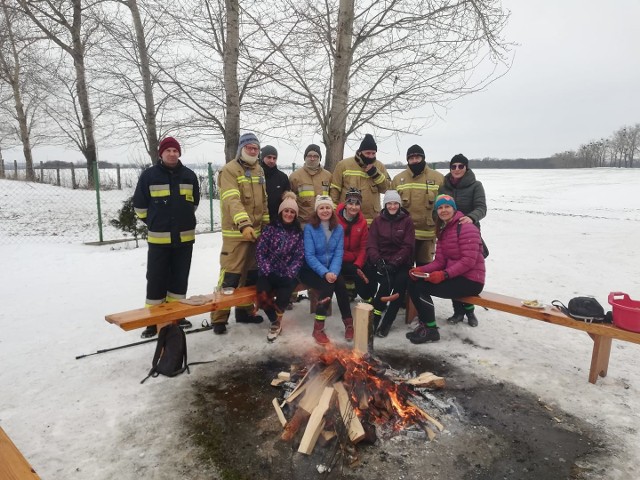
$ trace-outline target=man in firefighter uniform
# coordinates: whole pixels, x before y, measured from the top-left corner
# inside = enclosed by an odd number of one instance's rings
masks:
[[[323,168],[320,163],[322,155],[319,145],[311,144],[305,149],[304,156],[304,165],[291,174],[289,180],[292,192],[296,193],[296,198],[299,209],[299,219],[302,226],[306,225],[314,211],[315,200],[317,195],[321,195],[328,196],[332,176],[330,172]]]
[[[196,221],[195,212],[200,200],[199,182],[195,173],[180,162],[181,147],[177,140],[171,137],[166,137],[159,144],[159,161],[144,171],[139,178],[133,198],[135,213],[148,227],[148,250],[146,300],[146,307],[167,302],[178,301],[186,297],[195,233]],[[142,338],[150,338],[157,334],[157,326],[153,325],[146,328],[142,334]],[[191,323],[185,319],[181,319],[179,325],[184,328],[191,328]]]
[[[354,156],[339,161],[333,173],[330,194],[333,201],[336,205],[345,201],[346,193],[351,187],[361,191],[362,197],[362,212],[369,225],[381,210],[380,201],[380,194],[385,193],[390,184],[390,179],[384,165],[376,159],[377,145],[371,134],[366,134]]]
[[[397,190],[402,200],[402,207],[409,211],[415,227],[415,238],[414,259],[417,266],[423,265],[432,261],[435,250],[436,230],[433,214],[434,203],[440,187],[444,182],[444,176],[440,173],[429,168],[426,163],[424,150],[418,145],[412,145],[407,152],[407,158],[408,168],[399,174],[395,176],[391,184],[391,188]]]
[[[263,170],[258,161],[260,150],[259,141],[253,133],[246,133],[241,136],[236,157],[224,166],[219,173],[219,182],[222,234],[223,239],[220,260],[220,276],[218,285],[223,288],[255,285],[257,281],[256,241],[261,231],[262,225],[268,223],[269,218],[265,178]],[[235,314],[236,322],[243,323],[262,323],[262,317],[252,314],[253,303],[236,306]],[[214,333],[219,335],[226,333],[230,309],[221,309],[211,313],[211,319]]]

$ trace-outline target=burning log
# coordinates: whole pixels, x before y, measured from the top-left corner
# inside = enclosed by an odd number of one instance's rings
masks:
[[[313,450],[320,434],[324,427],[325,423],[324,416],[327,411],[334,396],[335,392],[334,387],[325,387],[317,405],[313,410],[306,429],[297,452],[305,454],[310,454]]]
[[[349,399],[349,396],[342,382],[336,382],[333,386],[337,393],[338,402],[343,423],[345,424],[350,441],[355,444],[362,440],[365,436],[365,431]]]

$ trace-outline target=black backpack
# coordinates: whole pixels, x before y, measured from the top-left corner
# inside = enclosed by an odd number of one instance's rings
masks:
[[[582,296],[580,297],[575,297],[570,300],[567,307],[561,302],[557,300],[551,301],[552,305],[556,307],[566,315],[574,319],[590,323],[611,323],[611,312],[605,314],[604,308],[595,298]]]
[[[152,367],[147,376],[140,382],[143,383],[151,376],[156,377],[161,374],[170,377],[176,376],[186,371],[190,374],[187,359],[187,351],[186,336],[183,330],[176,324],[171,324],[163,327],[159,333],[156,348],[152,362]]]

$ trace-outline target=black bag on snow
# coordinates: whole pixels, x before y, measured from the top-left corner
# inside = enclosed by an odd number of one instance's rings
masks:
[[[163,327],[159,333],[156,348],[152,362],[152,367],[147,376],[140,382],[143,383],[151,376],[156,377],[161,374],[170,377],[176,376],[186,371],[190,374],[187,359],[187,348],[185,332],[176,324],[171,324]]]
[[[551,301],[552,305],[556,307],[566,315],[576,320],[592,323],[611,323],[611,312],[605,314],[604,308],[602,306],[595,298],[582,296],[573,298],[568,302],[568,307],[558,300]]]
[[[489,256],[489,250],[481,235],[481,240],[482,254],[485,259]],[[457,225],[457,234],[458,238],[460,235],[461,225],[459,222]]]

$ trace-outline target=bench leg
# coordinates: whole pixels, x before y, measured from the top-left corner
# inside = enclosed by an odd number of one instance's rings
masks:
[[[605,337],[598,335],[588,334],[592,337],[594,344],[591,362],[591,366],[589,376],[589,382],[595,385],[598,376],[605,377],[607,373],[612,341],[611,337]]]

